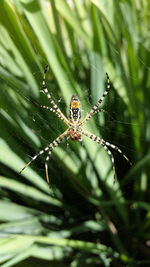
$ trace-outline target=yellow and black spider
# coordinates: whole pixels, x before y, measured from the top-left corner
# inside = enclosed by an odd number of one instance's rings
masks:
[[[99,107],[108,93],[110,89],[110,82],[108,74],[106,72],[107,82],[107,87],[102,96],[98,101],[91,109],[87,114],[84,119],[81,120],[81,106],[80,101],[78,97],[73,95],[70,102],[69,117],[70,118],[66,118],[52,98],[49,92],[48,91],[45,81],[46,74],[48,69],[48,65],[47,65],[44,72],[43,83],[42,81],[43,90],[44,94],[48,97],[52,106],[53,107],[51,107],[40,105],[40,107],[51,111],[55,113],[68,127],[66,131],[64,132],[59,136],[51,143],[46,147],[36,154],[23,168],[20,173],[28,166],[40,155],[44,153],[47,153],[45,164],[46,177],[48,184],[49,182],[48,167],[48,163],[52,150],[62,142],[65,138],[77,141],[82,141],[82,136],[86,136],[88,137],[97,143],[102,145],[110,157],[112,162],[114,173],[115,175],[115,170],[114,159],[113,155],[109,149],[108,147],[110,147],[122,154],[123,156],[129,163],[131,166],[131,163],[127,157],[118,147],[93,134],[88,131],[84,130],[82,127],[95,113],[100,112],[105,112],[105,110],[101,109],[99,109]]]

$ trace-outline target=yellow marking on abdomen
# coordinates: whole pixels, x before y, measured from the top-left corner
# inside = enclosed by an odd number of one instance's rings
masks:
[[[79,101],[72,101],[71,106],[71,108],[79,108],[80,106],[80,105]]]

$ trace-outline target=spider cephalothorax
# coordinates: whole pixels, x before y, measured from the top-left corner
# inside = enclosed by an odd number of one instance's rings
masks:
[[[76,141],[82,141],[81,132],[80,134],[80,129],[78,129],[74,128],[76,129],[70,128],[68,130],[68,137],[72,138],[71,139],[71,140]]]
[[[110,157],[112,162],[114,173],[115,175],[115,171],[114,158],[112,153],[109,149],[109,147],[117,151],[131,164],[129,160],[118,147],[91,133],[83,129],[83,127],[82,127],[93,115],[98,112],[105,112],[105,110],[99,108],[105,97],[108,93],[110,89],[110,83],[108,74],[106,72],[107,82],[107,87],[102,96],[87,114],[83,120],[81,120],[81,105],[78,97],[73,95],[70,102],[69,114],[69,118],[66,118],[52,98],[48,90],[45,81],[45,77],[48,69],[47,65],[44,72],[43,84],[42,82],[43,90],[44,94],[47,96],[50,101],[51,107],[41,105],[39,106],[43,108],[51,111],[55,113],[68,127],[68,129],[54,140],[53,142],[43,149],[32,158],[31,161],[26,164],[23,168],[20,173],[32,162],[40,155],[44,153],[47,153],[47,155],[45,163],[46,177],[49,184],[48,167],[48,163],[52,150],[62,142],[65,138],[69,139],[76,141],[80,141],[82,140],[82,136],[86,136],[97,143],[102,145]]]

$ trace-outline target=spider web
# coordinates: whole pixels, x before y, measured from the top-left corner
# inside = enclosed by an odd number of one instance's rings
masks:
[[[102,105],[108,112],[108,116],[105,116],[106,124],[103,123],[104,119],[104,114],[95,115],[98,119],[93,118],[96,124],[99,129],[102,136],[106,136],[108,139],[106,141],[112,142],[112,135],[115,134],[117,125],[123,125],[124,130],[121,134],[127,141],[130,140],[131,134],[129,131],[130,126],[132,123],[123,119],[118,121],[117,114],[120,113],[120,110],[115,111],[115,107],[112,113],[108,111],[111,110],[112,102],[117,101],[117,102],[121,101],[121,97],[114,92],[113,87]],[[56,137],[61,134],[64,128],[62,126],[62,122],[60,122],[59,118],[56,118],[56,115],[51,112],[47,112],[47,117],[44,117],[39,110],[31,114],[31,119],[33,123],[31,129],[36,132],[36,136],[40,139],[42,144],[47,145],[50,141],[48,137],[44,137],[42,133],[45,130],[50,133],[51,132],[55,133]],[[93,99],[92,94],[88,88],[84,89],[84,97],[87,101],[89,107],[87,107],[83,110],[84,116],[95,102]],[[61,106],[62,111],[66,110],[66,106],[62,98],[56,99],[52,92],[53,97],[58,105]],[[127,151],[131,151],[135,152],[133,148],[122,144],[114,143],[122,149],[126,149]],[[98,76],[100,72],[96,65],[91,64],[91,69],[93,68],[97,73]],[[146,68],[148,68],[144,62],[140,57],[139,59]],[[119,52],[113,48],[115,54],[119,57]],[[25,96],[24,97],[28,102],[32,101]],[[70,142],[66,142],[65,145],[68,148]],[[33,74],[39,75],[39,71],[37,71]],[[50,123],[49,122],[48,117],[51,117]],[[135,140],[139,136],[134,136]],[[64,148],[64,143],[60,145]],[[35,129],[33,129],[33,125],[35,125]],[[109,135],[110,131],[111,133],[110,138]],[[136,79],[132,77],[128,78]],[[66,111],[64,115],[67,115]],[[42,101],[43,105],[45,103]],[[44,99],[42,96],[42,100]],[[78,83],[78,76],[77,81]],[[113,153],[117,154],[116,152]],[[76,59],[79,60],[79,58]],[[82,104],[82,98],[81,101]],[[45,114],[45,112],[42,113]],[[112,45],[111,48],[112,50]],[[65,81],[68,82],[70,81]],[[144,137],[143,140],[144,142]],[[119,157],[120,159],[120,154]],[[141,138],[142,141],[142,137]]]
[[[132,122],[126,121],[124,117],[118,120],[118,114],[122,113],[122,107],[117,106],[117,110],[114,108],[113,112],[111,112],[112,108],[112,103],[114,106],[114,102],[122,102],[121,97],[112,89],[108,97],[104,102],[106,102],[101,106],[108,111],[108,115],[100,114],[96,115],[97,119],[92,118],[95,122],[97,127],[99,130],[101,135],[107,137],[106,141],[108,141],[120,147],[127,154],[131,152],[136,153],[135,149],[132,146],[130,142],[131,138],[131,130]],[[48,138],[42,136],[43,127],[46,126],[48,132],[54,131],[56,136],[61,134],[63,130],[59,119],[53,119],[50,126],[48,119],[42,116],[42,118],[40,113],[36,112],[33,116],[33,119],[37,129],[38,127],[40,132],[36,131],[36,134],[42,139],[42,143],[47,145],[49,142]],[[116,129],[119,125],[121,129],[121,139],[126,139],[124,144],[120,143],[116,143],[112,142],[112,138],[116,133]],[[84,96],[87,100],[89,108],[95,103],[92,98],[92,94],[89,95],[89,91],[88,87],[84,92]],[[62,149],[65,149],[67,153],[74,153],[70,147],[71,145],[69,140],[61,144]],[[125,165],[127,164],[121,159],[121,155],[118,155],[114,150],[115,160],[120,161]],[[127,185],[123,192],[126,197],[130,193],[130,187]],[[55,100],[58,105],[62,104],[66,109],[66,106],[62,99],[57,101],[55,98]],[[76,206],[84,205],[84,201],[81,202],[77,203],[76,202]],[[91,65],[91,68],[96,68],[97,73],[99,74],[99,69],[95,66]],[[49,113],[48,117],[55,117],[55,114]],[[40,123],[37,119],[43,120],[43,125],[42,127]],[[86,114],[88,110],[83,108],[83,113]],[[144,143],[144,138],[140,137],[140,141]],[[134,139],[138,139],[139,136],[134,135]],[[60,178],[58,183],[62,184],[63,182]],[[84,218],[80,218],[79,222],[85,219],[86,215]],[[118,50],[114,50],[114,53],[118,54]],[[78,148],[81,144],[75,144]],[[136,125],[140,128],[141,126],[136,123]],[[133,77],[128,77],[131,79],[136,79]],[[104,125],[104,116],[106,122]],[[82,104],[82,99],[80,99],[80,100]],[[147,68],[149,67],[143,65]],[[122,129],[124,130],[122,133]],[[142,156],[142,150],[141,153]],[[43,158],[44,161],[44,155]],[[44,172],[44,168],[43,169]]]

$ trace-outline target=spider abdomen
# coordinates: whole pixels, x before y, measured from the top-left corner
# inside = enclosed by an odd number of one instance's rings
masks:
[[[81,117],[81,107],[79,99],[77,96],[72,96],[70,104],[69,116],[69,120],[70,119],[74,121],[79,121]]]
[[[80,108],[72,108],[72,116],[75,121],[81,118],[81,113]]]

